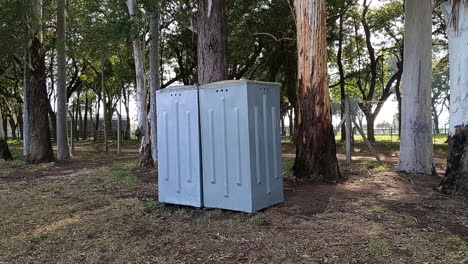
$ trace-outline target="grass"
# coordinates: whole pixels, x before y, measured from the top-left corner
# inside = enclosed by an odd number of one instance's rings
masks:
[[[272,221],[271,220],[266,214],[262,213],[258,213],[249,218],[248,220],[249,224],[253,226],[268,226],[272,225]]]
[[[366,253],[371,256],[375,257],[379,256],[381,257],[390,255],[391,250],[389,241],[387,239],[383,239],[377,238],[379,239],[371,239],[367,248],[366,249]]]
[[[375,172],[382,172],[389,171],[389,165],[386,163],[380,163],[377,167],[372,170]]]
[[[205,217],[210,220],[216,220],[221,219],[223,215],[223,211],[220,209],[212,209],[214,210],[210,210],[206,213]]]
[[[83,186],[87,186],[91,188],[106,189],[124,189],[128,190],[133,188],[138,185],[139,181],[138,179],[132,171],[139,166],[137,161],[129,161],[129,162],[113,164],[111,167],[107,167],[99,168],[92,170],[82,171],[79,176],[81,176],[80,181]]]
[[[383,207],[379,206],[377,206],[373,207],[370,211],[371,213],[376,214],[383,214],[387,212],[387,209]]]
[[[464,252],[468,254],[468,244],[462,239],[459,236],[451,234],[445,234],[429,233],[424,235],[423,234],[422,239],[430,242],[431,243],[435,243],[441,246],[450,250]]]
[[[283,158],[283,166],[284,176],[289,177],[287,176],[292,176],[292,170],[294,163],[295,159],[293,158]]]
[[[65,189],[66,188],[62,185],[54,184],[43,184],[45,185],[41,185],[40,189],[44,192],[52,192],[58,194],[62,194]]]
[[[137,167],[139,162],[133,161],[125,163],[117,164],[112,165],[109,169],[107,177],[105,177],[104,183],[106,187],[117,188],[130,189],[134,187],[138,184],[138,180],[135,175],[130,172]]]

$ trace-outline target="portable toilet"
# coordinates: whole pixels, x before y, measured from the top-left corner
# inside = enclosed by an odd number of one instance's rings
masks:
[[[202,194],[200,147],[198,86],[178,86],[159,90],[156,94],[157,113],[158,177],[158,197],[160,202],[201,207],[203,207]]]
[[[201,86],[199,90],[200,114],[203,173],[203,202],[205,207],[227,209],[248,212],[254,212],[284,201],[281,154],[280,121],[280,85],[275,83],[269,83],[244,80],[233,80],[213,83]]]

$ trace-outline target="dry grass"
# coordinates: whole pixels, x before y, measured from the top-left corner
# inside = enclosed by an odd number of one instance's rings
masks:
[[[138,154],[128,151],[123,156],[96,154],[94,149],[82,148],[82,152],[74,160],[40,166],[30,166],[18,161],[14,163],[0,163],[0,263],[73,263],[77,262],[94,263],[332,263],[466,263],[468,259],[468,211],[466,198],[443,196],[433,190],[440,180],[438,176],[427,177],[393,173],[394,162],[389,161],[382,167],[367,156],[350,166],[342,168],[349,180],[339,185],[324,185],[295,179],[290,173],[286,173],[286,203],[253,215],[221,210],[210,210],[161,204],[157,202],[156,169],[138,169],[136,162]],[[285,159],[285,166],[292,166],[292,160]]]

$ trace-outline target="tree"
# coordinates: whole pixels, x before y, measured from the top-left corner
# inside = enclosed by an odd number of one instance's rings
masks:
[[[468,67],[468,55],[466,52],[466,46],[468,42],[468,8],[464,2],[460,0],[451,0],[442,5],[447,22],[448,28],[450,76],[450,80],[457,80],[450,83],[450,119],[449,142],[449,153],[446,173],[441,183],[440,187],[443,192],[452,194],[459,193],[468,194],[468,117],[467,113],[468,109],[468,75],[466,74]]]
[[[156,120],[156,91],[160,89],[160,83],[159,66],[160,62],[159,51],[159,34],[160,20],[158,10],[152,10],[150,14],[150,36],[151,40],[150,55],[150,70],[151,82],[150,86],[151,120],[151,128],[152,156],[154,161],[158,160],[157,143],[157,136],[156,129],[157,131]]]
[[[432,58],[432,5],[431,0],[407,0],[405,3],[405,36],[404,65],[403,84],[402,117],[400,141],[400,158],[397,170],[402,172],[430,174],[435,172],[433,161],[432,130],[431,107]]]
[[[136,0],[127,0],[128,9],[134,29],[134,37],[132,43],[135,64],[137,99],[137,106],[138,110],[137,116],[138,128],[136,133],[140,140],[140,164],[144,166],[153,166],[153,161],[151,152],[150,133],[148,124],[147,105],[147,93],[145,83],[145,74],[144,57],[142,49],[142,43],[140,39],[140,36],[136,11]]]
[[[100,73],[101,81],[101,98],[103,105],[103,112],[104,120],[103,125],[104,135],[103,135],[105,147],[106,154],[109,150],[109,146],[107,136],[108,138],[108,118],[109,112],[107,108],[106,101],[106,95],[105,76],[104,59],[102,59],[101,66],[101,75]],[[110,125],[112,121],[113,120],[110,120]],[[109,118],[112,118],[112,114],[111,117]]]
[[[227,13],[226,0],[199,0],[198,11],[198,81],[201,85],[227,79],[227,24],[226,26]]]
[[[298,60],[298,82],[297,93],[298,115],[296,158],[293,169],[295,175],[299,177],[323,177],[323,181],[332,182],[339,181],[342,177],[338,165],[336,154],[336,146],[331,119],[331,112],[328,83],[327,62],[326,19],[326,0],[294,0],[296,17]]]
[[[1,110],[1,106],[0,109],[0,159],[7,160],[12,160],[13,158],[10,152],[6,139],[6,135],[4,131],[3,123],[3,119]]]
[[[34,163],[49,162],[54,160],[49,126],[48,113],[48,107],[49,101],[47,96],[46,79],[45,52],[43,45],[42,20],[42,0],[32,0],[32,6],[31,19],[29,28],[29,41],[28,41],[26,61],[24,68],[25,72],[25,101],[27,117],[25,117],[27,125],[24,130],[29,140],[26,159],[28,163]]]
[[[64,160],[71,157],[70,149],[68,144],[67,123],[67,116],[68,108],[67,103],[66,80],[66,9],[66,0],[58,0],[57,3],[57,128],[56,132],[57,140],[57,160]]]

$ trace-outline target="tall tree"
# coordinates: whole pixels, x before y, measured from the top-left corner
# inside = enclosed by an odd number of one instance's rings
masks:
[[[448,25],[450,25],[448,29],[450,70],[450,80],[457,80],[450,83],[450,119],[449,142],[449,155],[447,163],[447,169],[441,185],[442,192],[451,193],[461,193],[468,194],[468,93],[468,76],[466,73],[468,69],[468,54],[466,51],[468,40],[468,8],[464,0],[450,0],[442,5]]]
[[[158,159],[157,146],[157,136],[156,115],[157,117],[156,108],[156,91],[159,90],[160,86],[159,63],[160,65],[159,50],[159,33],[160,23],[159,10],[155,8],[150,12],[150,36],[151,40],[150,53],[150,74],[151,78],[150,89],[151,116],[151,133],[152,153],[153,161],[156,161]]]
[[[13,159],[13,158],[10,152],[6,139],[6,135],[4,131],[3,123],[3,119],[1,109],[0,107],[0,159],[6,160],[10,160]]]
[[[227,79],[227,25],[226,21],[227,17],[227,13],[226,0],[199,0],[198,11],[198,81],[201,85]]]
[[[338,46],[337,57],[337,59],[336,57],[339,75],[340,96],[341,106],[340,113],[341,119],[343,119],[345,114],[345,99],[346,95],[345,86],[346,86],[345,81],[345,76],[342,58],[343,51],[344,27],[344,14],[340,12],[339,21]],[[346,137],[346,126],[344,123],[341,128],[341,141],[345,141]]]
[[[326,13],[326,0],[294,0],[296,17],[298,60],[298,81],[297,94],[298,116],[296,147],[296,158],[293,169],[296,176],[301,177],[319,177],[328,182],[336,182],[342,178],[336,156],[336,146],[332,124],[328,83],[327,64]]]
[[[432,132],[431,105],[432,59],[432,0],[405,0],[405,23],[404,58],[403,91],[404,95],[402,99],[402,119],[400,141],[400,157],[397,170],[404,172],[430,174],[434,172],[433,157]]]
[[[43,46],[42,19],[42,0],[31,0],[32,7],[31,18],[29,28],[28,55],[26,59],[25,70],[27,72],[26,89],[27,119],[28,128],[26,132],[29,137],[29,144],[28,153],[26,158],[29,163],[34,163],[49,162],[54,160],[48,116],[48,106],[49,102],[47,94],[46,79],[45,51]]]
[[[145,82],[145,74],[144,57],[142,47],[142,42],[140,39],[140,34],[138,25],[136,0],[127,0],[127,5],[133,26],[134,31],[132,45],[134,54],[137,95],[137,118],[138,128],[136,133],[140,140],[140,165],[145,166],[153,166],[153,161],[151,151],[150,134],[148,122],[147,105],[147,92]]]
[[[68,140],[67,125],[67,116],[68,108],[67,103],[66,80],[66,0],[58,0],[57,3],[57,128],[56,132],[57,140],[57,160],[64,160],[70,158],[71,156]]]
[[[101,97],[103,105],[103,131],[103,135],[105,147],[106,154],[109,150],[108,137],[107,139],[108,133],[108,124],[110,123],[111,125],[112,120],[108,123],[108,111],[106,103],[106,91],[104,73],[105,75],[104,66],[104,59],[102,59],[101,62],[101,75],[100,73],[101,81]]]

